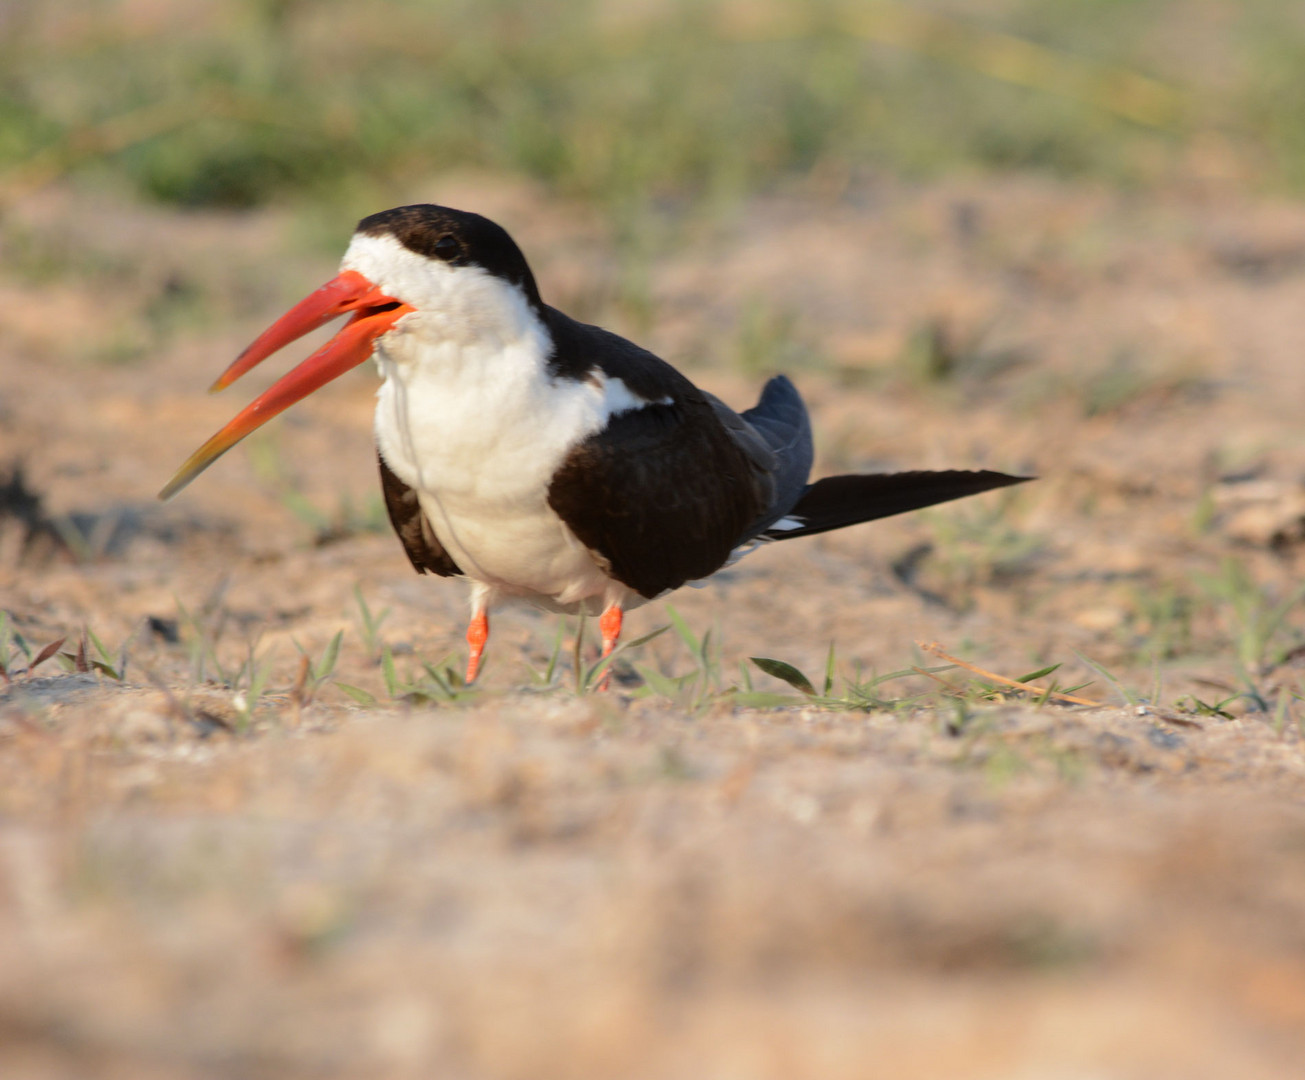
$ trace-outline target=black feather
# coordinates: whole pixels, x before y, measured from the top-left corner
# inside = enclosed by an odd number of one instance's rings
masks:
[[[788,539],[812,535],[917,509],[1034,479],[985,470],[975,471],[950,470],[946,471],[917,471],[887,474],[843,475],[825,478],[807,487],[797,502],[784,517],[801,522],[799,527],[787,529],[771,528],[761,535],[768,540]]]
[[[414,568],[420,573],[432,572],[440,576],[461,576],[462,572],[439,542],[420,505],[417,492],[402,482],[388,467],[378,453],[378,459],[386,508],[392,524]]]
[[[611,576],[648,598],[708,576],[724,564],[749,524],[758,519],[766,503],[766,486],[700,394],[690,386],[681,400],[671,405],[656,404],[621,413],[571,451],[553,478],[548,493],[549,504],[583,544],[605,561]]]

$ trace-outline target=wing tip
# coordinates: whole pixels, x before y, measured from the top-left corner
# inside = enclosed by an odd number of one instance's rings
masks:
[[[977,474],[986,476],[993,479],[995,486],[1011,486],[1017,484],[1029,482],[1040,479],[1038,475],[1020,475],[1008,474],[992,470],[974,470]]]
[[[1034,480],[1036,476],[1014,475],[986,469],[969,470],[915,470],[894,473],[848,474],[824,478],[807,486],[802,495],[784,516],[784,520],[802,519],[801,526],[780,529],[770,526],[760,534],[768,541],[802,537],[879,519],[985,493]]]

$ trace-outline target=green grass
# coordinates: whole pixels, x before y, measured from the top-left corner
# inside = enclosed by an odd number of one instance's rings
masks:
[[[14,620],[8,611],[0,608],[0,680],[11,685],[16,677],[30,677],[37,667],[56,655],[66,639],[62,637],[37,650],[14,625]]]
[[[197,9],[178,1],[150,6],[154,18],[125,18],[119,4],[27,4],[8,14],[0,45],[0,199],[71,173],[180,206],[250,207],[288,196],[373,208],[414,181],[459,166],[506,170],[603,207],[618,222],[639,222],[652,207],[715,205],[804,176],[845,176],[866,168],[915,175],[964,170],[1032,169],[1130,184],[1189,175],[1194,153],[1240,162],[1255,183],[1297,190],[1305,185],[1305,23],[1285,5],[1268,0],[1192,6],[1143,0],[1019,0],[994,12],[950,17],[947,4],[818,2],[769,9],[666,2],[639,16],[616,17],[620,6],[576,1],[542,5],[514,0],[430,4],[401,0],[365,5],[248,0]]]
[[[906,720],[930,716],[949,737],[979,738],[1004,704],[1018,700],[1039,709],[1064,707],[1056,696],[1072,695],[1139,709],[1174,722],[1216,723],[1246,711],[1282,733],[1289,725],[1305,734],[1305,695],[1294,673],[1283,667],[1300,638],[1289,617],[1298,614],[1300,592],[1279,599],[1258,588],[1241,565],[1228,563],[1220,575],[1202,580],[1210,595],[1205,615],[1226,626],[1216,659],[1180,656],[1191,682],[1193,660],[1202,663],[1194,682],[1215,691],[1165,696],[1161,658],[1155,650],[1140,650],[1155,656],[1147,689],[1138,691],[1097,660],[1070,649],[1089,681],[1060,682],[1061,662],[1010,678],[944,653],[932,667],[917,650],[908,666],[883,674],[867,673],[859,661],[843,662],[831,642],[821,674],[814,677],[782,658],[753,657],[732,676],[722,662],[719,634],[695,631],[672,605],[664,605],[668,624],[620,645],[609,660],[594,659],[594,643],[585,640],[583,619],[561,618],[543,671],[523,666],[507,681],[519,692],[583,696],[598,692],[605,671],[620,664],[610,697],[661,700],[698,722],[737,709],[795,709],[831,713],[880,713]],[[297,721],[301,709],[317,701],[373,708],[388,706],[455,706],[491,702],[512,689],[465,685],[458,654],[431,661],[414,655],[401,664],[380,631],[389,609],[374,613],[357,589],[358,631],[339,630],[315,652],[291,638],[299,655],[292,675],[262,643],[257,627],[239,643],[222,641],[231,622],[220,585],[193,614],[178,601],[179,640],[173,646],[175,675],[161,679],[158,654],[142,658],[135,631],[115,651],[87,626],[79,631],[73,651],[60,651],[66,637],[37,650],[0,610],[0,690],[18,689],[38,666],[53,658],[68,673],[94,674],[123,686],[132,685],[128,672],[142,672],[147,681],[167,693],[180,713],[199,722],[190,698],[196,690],[229,694],[233,721],[215,720],[239,736]],[[983,751],[994,782],[1004,782],[1024,765]],[[365,674],[360,685],[338,677],[341,663]],[[754,683],[757,671],[781,684]],[[673,631],[657,649],[647,647],[667,631]],[[1137,678],[1140,659],[1130,665],[1129,678]],[[976,647],[962,644],[961,657]],[[1071,773],[1073,761],[1058,763]]]
[[[1198,575],[1196,582],[1214,608],[1228,639],[1237,665],[1242,694],[1258,711],[1269,712],[1273,707],[1274,690],[1269,689],[1268,678],[1301,648],[1303,637],[1298,621],[1302,602],[1305,598],[1305,585],[1296,586],[1284,595],[1257,582],[1245,564],[1225,557],[1218,574]]]

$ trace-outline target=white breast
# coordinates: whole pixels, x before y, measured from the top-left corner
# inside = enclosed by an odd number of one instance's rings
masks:
[[[445,307],[435,316],[419,308],[378,341],[375,357],[384,380],[379,394],[374,427],[380,452],[395,476],[418,492],[422,507],[442,545],[465,574],[496,598],[521,598],[553,609],[597,611],[613,601],[632,607],[641,599],[610,577],[546,502],[551,479],[573,446],[604,426],[611,415],[647,404],[617,379],[554,379],[545,363],[552,347],[548,332],[518,289],[475,268],[460,268],[467,284],[458,294],[464,317],[451,320]]]

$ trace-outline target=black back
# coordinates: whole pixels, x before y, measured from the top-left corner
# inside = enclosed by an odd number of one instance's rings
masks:
[[[705,403],[658,405],[619,414],[606,427],[577,446],[554,476],[547,501],[584,545],[607,561],[610,575],[649,599],[712,573],[727,561],[739,538],[764,504],[743,455],[729,441]]]

